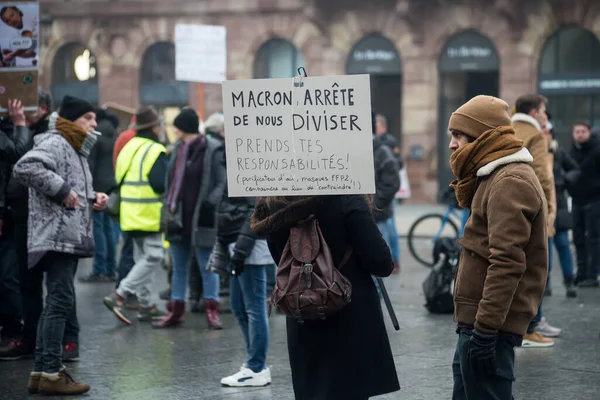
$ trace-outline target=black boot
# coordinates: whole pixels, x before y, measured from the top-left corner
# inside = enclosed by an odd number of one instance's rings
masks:
[[[575,278],[571,277],[565,279],[564,284],[566,288],[566,297],[570,298],[574,298],[577,297],[577,291],[574,284],[574,279]]]

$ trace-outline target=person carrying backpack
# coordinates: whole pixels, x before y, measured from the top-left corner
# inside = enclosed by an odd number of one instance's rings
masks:
[[[273,301],[287,316],[287,341],[295,398],[299,400],[328,400],[332,399],[361,400],[374,396],[397,391],[400,387],[383,318],[382,310],[372,275],[383,277],[391,275],[394,266],[390,251],[373,218],[369,201],[363,195],[348,196],[280,197],[258,198],[250,227],[255,233],[266,236],[271,254],[278,265],[276,286]],[[300,306],[294,309],[293,303],[286,300],[296,297]]]

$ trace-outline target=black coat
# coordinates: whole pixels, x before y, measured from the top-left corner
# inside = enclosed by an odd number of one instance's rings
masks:
[[[383,141],[381,137],[375,138],[373,142],[373,146],[375,170],[375,180],[376,192],[373,199],[375,207],[373,214],[376,222],[381,222],[393,217],[393,211],[395,195],[400,187],[399,167],[396,159],[391,149]]]
[[[593,134],[591,138],[587,143],[581,144],[574,144],[571,153],[571,157],[579,164],[580,171],[574,171],[566,174],[567,182],[575,205],[584,206],[588,204],[600,201],[600,138]]]
[[[242,263],[251,253],[258,235],[250,229],[250,220],[254,210],[255,201],[255,197],[229,197],[226,189],[219,207],[217,215],[218,237],[221,243],[228,244],[235,242],[235,250],[231,260],[237,261]]]
[[[98,121],[97,130],[102,134],[92,148],[88,161],[93,180],[93,187],[95,192],[109,193],[116,186],[115,175],[113,168],[112,156],[113,150],[117,135],[112,122],[108,119],[103,119]]]
[[[562,231],[572,229],[572,217],[568,209],[567,190],[567,182],[566,178],[567,174],[580,170],[577,164],[566,151],[553,142],[553,147],[549,150],[554,154],[553,165],[553,170],[555,186],[557,209],[557,214],[555,222],[555,227],[557,231]]]
[[[379,298],[371,274],[378,276],[388,276],[394,270],[390,251],[376,225],[365,197],[356,196],[331,196],[306,198],[276,207],[267,207],[262,197],[258,199],[252,221],[252,229],[261,234],[266,234],[269,247],[275,262],[279,262],[292,225],[314,213],[317,218],[336,265],[340,263],[348,246],[353,248],[353,255],[341,272],[349,279],[352,285],[352,300],[346,307],[325,320],[307,321],[302,324],[291,318],[287,318],[287,341],[295,396],[296,400],[324,400],[365,398],[396,391],[400,388]]]

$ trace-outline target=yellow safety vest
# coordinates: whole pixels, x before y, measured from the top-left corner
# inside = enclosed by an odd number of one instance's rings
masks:
[[[161,196],[154,191],[149,183],[148,176],[160,153],[166,153],[165,146],[146,138],[134,137],[123,148],[117,158],[115,175],[117,182],[122,182],[120,190],[121,201],[120,210],[120,218],[121,230],[125,232],[131,231],[160,232],[160,220],[162,204]]]

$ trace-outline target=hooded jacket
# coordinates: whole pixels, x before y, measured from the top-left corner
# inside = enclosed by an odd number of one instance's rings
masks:
[[[523,148],[517,153],[501,158],[482,167],[477,171],[478,185],[471,205],[471,215],[465,227],[464,235],[458,242],[463,246],[456,277],[454,291],[455,317],[457,322],[473,326],[478,330],[487,333],[505,332],[524,336],[530,322],[537,313],[545,287],[548,268],[547,207],[545,196],[539,181],[530,165],[533,159],[527,149]]]
[[[88,158],[90,168],[93,178],[93,186],[95,191],[105,193],[109,193],[116,186],[115,175],[112,162],[113,150],[116,139],[116,130],[112,120],[101,114],[97,121],[98,125],[96,129],[101,133]]]
[[[399,169],[397,161],[392,151],[381,139],[375,138],[373,141],[373,146],[375,169],[375,180],[376,192],[373,199],[375,207],[373,213],[376,222],[381,222],[393,217],[393,210],[395,195],[400,187]]]
[[[547,224],[549,237],[554,237],[554,224],[556,216],[556,198],[552,168],[552,163],[549,159],[548,145],[544,136],[540,125],[534,118],[526,114],[518,113],[512,116],[513,127],[518,138],[524,141],[524,145],[529,151],[533,158],[532,166],[541,184],[546,200],[548,208],[548,219]]]
[[[575,205],[584,206],[591,203],[600,202],[600,137],[593,134],[588,142],[581,144],[574,143],[571,152],[571,156],[579,166],[581,172],[575,173],[571,172],[566,175],[569,184],[569,188]]]
[[[56,130],[35,136],[33,149],[23,156],[14,167],[13,174],[16,181],[29,187],[28,252],[28,263],[30,268],[36,265],[43,256],[50,251],[77,255],[83,257],[93,256],[94,246],[92,230],[92,206],[95,199],[95,193],[92,186],[92,177],[86,159],[71,146]],[[67,209],[62,203],[72,189],[79,197],[79,207],[75,209]]]

